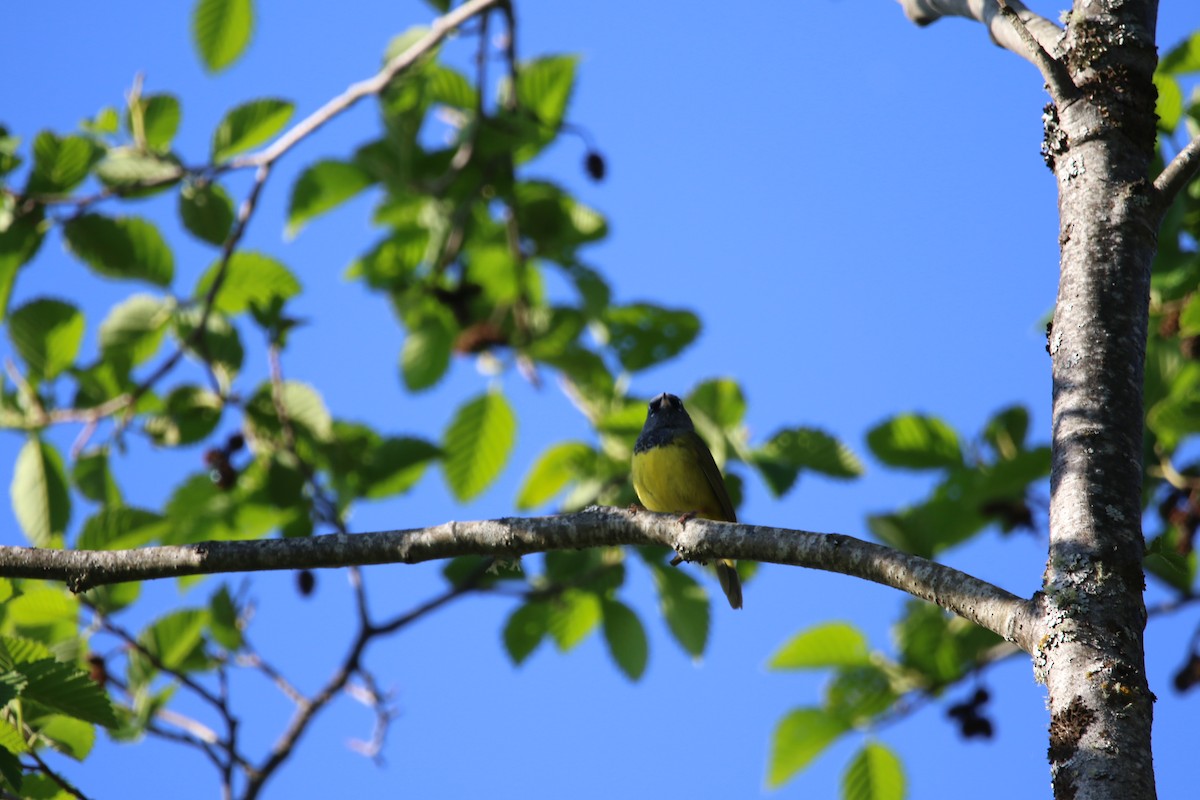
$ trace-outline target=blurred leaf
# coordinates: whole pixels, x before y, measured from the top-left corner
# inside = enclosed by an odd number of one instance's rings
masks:
[[[619,601],[605,599],[602,604],[603,616],[603,631],[609,651],[617,665],[630,680],[637,681],[645,671],[648,659],[648,641],[643,625],[634,611]]]
[[[602,318],[610,336],[608,342],[625,368],[635,372],[664,361],[676,355],[694,341],[700,330],[700,321],[691,311],[671,310],[647,304],[635,304],[609,308]]]
[[[448,370],[453,349],[453,332],[448,321],[440,315],[428,315],[421,320],[420,326],[409,330],[404,339],[400,360],[401,372],[406,388],[415,392],[430,388],[436,384]]]
[[[686,652],[696,659],[702,655],[706,646],[709,632],[710,605],[706,591],[691,577],[679,569],[654,562],[652,568],[656,586],[660,597],[660,607],[672,634]]]
[[[143,280],[158,286],[169,286],[174,276],[174,260],[172,252],[155,226],[149,221],[135,217],[112,218],[94,214],[87,214],[68,220],[63,227],[68,248],[98,274],[105,277]]]
[[[1158,72],[1173,75],[1200,72],[1200,31],[1192,35],[1165,53],[1160,60],[1158,66]]]
[[[302,172],[293,185],[288,212],[288,222],[285,236],[293,238],[308,221],[336,207],[372,184],[372,178],[364,170],[352,163],[333,160],[322,160],[311,165]]]
[[[518,510],[527,510],[542,505],[560,493],[565,486],[579,476],[579,467],[592,457],[594,451],[587,445],[580,442],[563,442],[551,447],[542,454],[526,476],[516,500]]]
[[[1184,107],[1183,93],[1177,81],[1169,75],[1161,71],[1156,71],[1153,76],[1153,82],[1157,92],[1156,113],[1158,117],[1158,130],[1165,133],[1174,131],[1183,115]]]
[[[33,168],[26,187],[26,195],[64,195],[84,181],[91,169],[103,156],[104,150],[87,137],[75,135],[60,137],[49,131],[43,131],[34,139],[33,150],[34,157]]]
[[[231,596],[226,585],[222,585],[213,595],[210,601],[208,623],[210,632],[214,640],[228,651],[236,651],[242,647],[243,641],[242,633],[238,625],[238,613]]]
[[[96,175],[105,186],[126,191],[129,196],[151,193],[181,179],[183,174],[182,168],[172,160],[145,153],[130,147],[111,148],[95,168]],[[150,185],[139,190],[130,192],[143,184]]]
[[[360,454],[365,497],[369,499],[380,499],[407,492],[414,486],[424,473],[429,462],[441,456],[441,451],[432,443],[416,437],[390,437],[383,440],[376,446]]]
[[[283,130],[293,114],[294,104],[288,101],[272,98],[263,98],[240,104],[227,113],[214,133],[212,144],[212,158],[214,162],[222,162],[239,153],[261,145]]]
[[[186,182],[180,189],[178,209],[180,217],[187,230],[202,241],[219,246],[223,244],[232,229],[235,217],[232,199],[220,184],[212,182]]]
[[[108,137],[118,132],[120,125],[120,120],[116,109],[110,106],[106,106],[90,119],[86,119],[80,122],[80,128],[85,132],[89,133],[98,138]]]
[[[216,427],[222,415],[224,404],[220,396],[200,386],[185,384],[173,389],[166,399],[162,413],[146,418],[144,428],[157,444],[170,447],[192,444],[206,439]]]
[[[546,603],[538,601],[530,601],[518,607],[509,618],[504,628],[503,635],[506,650],[516,666],[522,664],[545,637],[548,631],[549,619],[549,608]]]
[[[42,227],[44,219],[44,210],[40,205],[34,211],[17,217],[7,224],[0,224],[0,321],[7,315],[9,301],[19,268],[33,258],[39,249],[44,238]],[[3,195],[0,195],[0,208],[4,202]]]
[[[467,111],[475,110],[478,97],[475,88],[467,77],[456,70],[440,64],[431,64],[426,70],[426,87],[430,101]]]
[[[565,115],[573,87],[577,58],[573,56],[545,56],[519,65],[516,86],[516,95],[520,111],[531,113],[535,118],[537,134],[536,142],[519,148],[516,155],[518,163],[529,160],[556,135]]]
[[[55,624],[64,621],[74,623],[78,622],[79,602],[63,588],[36,587],[25,590],[21,595],[7,601],[5,608],[5,615],[7,620],[21,627],[35,627]]]
[[[576,646],[591,633],[602,620],[602,612],[600,600],[595,594],[577,589],[567,589],[548,604],[547,629],[561,652],[567,652]]]
[[[35,382],[52,379],[73,364],[82,342],[85,324],[83,314],[77,307],[62,301],[47,299],[38,299],[25,304],[11,313],[9,320],[9,335],[16,350],[29,369],[30,376]]]
[[[178,98],[170,94],[159,93],[140,96],[134,109],[126,109],[125,122],[126,128],[131,134],[135,133],[134,116],[140,114],[140,126],[145,145],[154,151],[165,152],[170,150],[171,143],[178,131],[181,118],[181,107]]]
[[[869,647],[865,636],[857,627],[845,622],[829,622],[817,625],[799,633],[790,640],[773,655],[768,663],[768,668],[776,670],[856,666],[870,663]]]
[[[216,296],[214,308],[228,315],[233,316],[249,310],[254,304],[264,308],[277,298],[287,300],[299,294],[301,287],[293,273],[284,265],[270,256],[256,252],[239,250],[231,255],[227,264],[222,282]],[[220,271],[221,262],[218,258],[199,280],[194,291],[195,297],[206,297]]]
[[[254,9],[252,0],[197,0],[193,11],[191,28],[193,44],[206,71],[213,73],[223,70],[239,58],[248,46],[254,25]]]
[[[689,395],[685,404],[692,414],[701,413],[714,423],[719,429],[726,430],[733,429],[743,421],[746,409],[746,402],[740,387],[736,381],[726,378],[708,380],[698,385]]]
[[[187,351],[195,357],[223,370],[228,378],[240,370],[244,357],[244,350],[237,331],[222,314],[215,310],[209,314],[206,322],[204,335],[197,341],[193,343],[192,338],[201,320],[202,312],[200,308],[194,307],[177,309],[174,315],[175,334],[181,344],[186,344]]]
[[[99,343],[105,359],[124,358],[131,367],[141,364],[153,356],[158,350],[175,306],[174,301],[148,294],[135,294],[114,306],[99,327]]]
[[[959,617],[949,617],[940,607],[912,599],[907,603],[905,615],[896,627],[895,635],[902,663],[920,675],[927,690],[935,690],[961,678],[974,664],[981,653],[1002,641],[997,635]]]
[[[83,761],[91,751],[95,741],[95,729],[92,724],[70,716],[57,714],[39,718],[32,723],[39,735],[49,740],[56,750],[78,761]]]
[[[328,442],[333,434],[333,422],[320,393],[310,385],[295,381],[283,381],[279,401],[287,415],[294,434],[322,443]],[[270,383],[262,383],[246,407],[248,420],[253,424],[253,430],[248,432],[261,437],[281,437],[282,431],[275,400]]]
[[[131,549],[151,543],[164,534],[167,526],[166,519],[156,512],[130,507],[111,507],[102,509],[85,521],[75,546],[81,550],[102,550]]]
[[[901,763],[895,754],[888,748],[880,743],[871,741],[866,743],[853,758],[843,777],[842,800],[902,800],[906,795],[905,779]]]
[[[209,612],[205,609],[183,608],[167,613],[142,630],[138,637],[138,641],[154,661],[135,653],[130,658],[130,672],[131,684],[140,685],[160,668],[172,671],[188,671],[199,668],[204,664],[203,653],[203,634],[209,620]]]
[[[868,445],[877,458],[889,466],[922,469],[956,467],[963,463],[961,447],[956,432],[942,420],[933,417],[915,414],[902,414],[885,421],[867,433]]]
[[[828,433],[812,428],[797,427],[780,430],[760,448],[752,453],[751,462],[762,474],[770,489],[777,497],[789,491],[801,471],[807,469],[835,478],[854,478],[862,474],[864,470],[861,462],[849,447]]]
[[[32,436],[26,442],[16,459],[10,491],[14,512],[28,541],[35,547],[61,547],[63,535],[70,518],[70,499],[62,459],[53,446]]]
[[[118,506],[122,504],[121,493],[109,468],[107,448],[88,450],[77,457],[72,468],[72,481],[81,495],[90,500],[109,506]]]
[[[443,437],[443,471],[451,491],[461,503],[475,498],[495,480],[507,461],[515,441],[516,419],[504,396],[497,392],[486,392],[460,406]]]
[[[1029,412],[1022,406],[1012,406],[1002,410],[993,416],[984,429],[983,437],[993,448],[999,457],[1005,459],[1012,459],[1024,446],[1029,424]]]
[[[870,663],[838,668],[832,683],[827,684],[824,705],[827,712],[854,727],[866,727],[893,707],[897,699],[889,673],[883,668]]]
[[[846,724],[818,708],[800,708],[794,710],[781,719],[773,735],[769,761],[767,782],[769,787],[777,788],[805,768],[824,750],[849,729]]]

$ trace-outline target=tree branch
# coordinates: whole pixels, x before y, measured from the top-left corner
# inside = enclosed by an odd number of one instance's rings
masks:
[[[1048,87],[1052,98],[1057,105],[1077,98],[1079,94],[1065,65],[1054,57],[1062,31],[1056,24],[1026,8],[1019,0],[897,0],[908,19],[921,26],[927,26],[944,17],[955,16],[974,20],[985,25],[994,43],[1024,58],[1037,67]]]
[[[1200,136],[1196,136],[1175,156],[1154,181],[1154,188],[1157,192],[1156,205],[1160,216],[1166,213],[1177,194],[1193,180],[1200,169]]]
[[[72,551],[0,546],[0,576],[64,581],[76,593],[103,584],[186,575],[392,563],[415,563],[464,555],[485,555],[510,559],[534,552],[618,545],[666,545],[690,561],[705,561],[719,556],[822,569],[875,581],[938,604],[1031,652],[1041,635],[1040,601],[1025,601],[989,583],[928,560],[839,534],[820,534],[779,528],[692,520],[682,526],[675,516],[593,507],[579,513],[555,516],[446,523],[427,528],[350,535],[336,534],[299,539],[212,542],[111,551]]]

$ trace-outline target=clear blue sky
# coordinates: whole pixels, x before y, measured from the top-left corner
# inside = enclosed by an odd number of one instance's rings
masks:
[[[750,401],[749,426],[758,438],[785,424],[817,425],[841,436],[865,457],[864,431],[904,409],[938,414],[969,436],[996,410],[1015,401],[1031,407],[1035,439],[1048,440],[1050,381],[1040,320],[1055,300],[1058,247],[1054,180],[1040,159],[1042,82],[1028,63],[991,45],[982,26],[955,20],[918,30],[890,3],[664,4],[519,1],[519,53],[572,52],[584,56],[570,119],[588,129],[609,161],[610,178],[596,186],[581,174],[582,146],[569,139],[532,166],[608,215],[613,235],[587,254],[612,283],[617,301],[646,300],[698,310],[706,326],[699,341],[674,361],[634,377],[635,393],[684,392],[703,378],[728,375],[740,381]],[[768,566],[746,588],[746,610],[735,613],[716,603],[709,653],[694,665],[664,631],[647,575],[632,568],[626,597],[648,621],[652,658],[644,680],[632,685],[615,669],[597,636],[564,657],[544,645],[520,670],[511,667],[498,638],[512,600],[479,597],[447,609],[371,651],[368,664],[395,693],[399,713],[380,769],[345,746],[370,734],[371,716],[345,699],[320,721],[267,793],[271,797],[340,796],[600,798],[619,796],[747,797],[762,794],[769,735],[789,708],[818,702],[823,676],[768,673],[765,659],[791,634],[825,619],[851,619],[884,649],[904,595],[839,576]],[[146,74],[146,91],[173,91],[183,100],[183,127],[176,146],[190,164],[205,158],[211,131],[227,108],[256,96],[286,96],[304,115],[352,82],[374,73],[389,37],[433,15],[419,2],[262,3],[254,42],[245,60],[216,78],[204,76],[188,41],[188,4],[112,1],[101,4],[9,4],[0,40],[11,74],[0,86],[0,122],[30,140],[42,126],[64,133],[105,105],[119,105],[136,72]],[[298,169],[320,157],[343,155],[377,134],[375,110],[365,103],[288,155],[269,185],[245,244],[283,259],[305,283],[297,311],[312,323],[295,335],[283,369],[320,387],[332,412],[398,433],[441,431],[457,403],[489,383],[465,360],[437,390],[413,398],[400,389],[396,362],[402,338],[384,302],[341,278],[345,266],[373,241],[367,196],[318,221],[289,243],[282,237],[288,189]],[[1044,702],[1026,661],[1014,659],[987,672],[998,736],[990,743],[962,743],[939,702],[875,734],[903,756],[912,798],[969,792],[976,799],[1050,796]],[[359,509],[352,527],[366,531],[509,514],[521,476],[547,443],[588,434],[586,425],[552,384],[537,392],[513,374],[500,379],[520,418],[517,450],[503,479],[474,504],[457,506],[434,470],[409,497]],[[250,590],[258,610],[249,634],[263,653],[310,691],[327,677],[352,628],[345,575],[327,571],[311,600],[297,599],[292,574],[257,575]],[[805,478],[783,502],[749,479],[743,520],[866,537],[865,516],[921,498],[928,485],[870,462],[866,477],[852,484]],[[200,755],[154,742],[132,747],[102,743],[86,765],[66,765],[67,774],[98,797],[156,796],[166,779],[179,799],[215,797],[216,775]],[[1182,797],[1195,782],[1181,742],[1192,741],[1200,694],[1178,698],[1168,684],[1197,618],[1195,609],[1151,624],[1148,637],[1160,793]],[[1043,515],[1039,534],[985,539],[949,554],[946,561],[1026,597],[1038,587],[1046,550]],[[130,288],[93,279],[54,240],[18,282],[14,304],[42,295],[87,293],[90,353],[102,314]],[[165,454],[136,450],[115,467],[132,500],[153,507],[181,475],[200,466],[200,448]],[[439,565],[367,569],[372,601],[379,614],[402,612],[441,588]],[[252,676],[232,686],[256,754],[279,733],[291,709],[270,685]],[[832,797],[859,738],[849,736],[777,796]],[[177,290],[186,293],[213,256],[178,231],[169,202],[137,210],[161,221],[176,249]],[[1164,49],[1200,25],[1200,6],[1163,2],[1159,37]],[[21,436],[0,436],[0,485],[7,486]],[[165,582],[144,590],[164,604],[177,602],[177,587]],[[246,375],[265,375],[261,348],[249,353]],[[0,542],[22,541],[11,515]],[[201,603],[215,581],[183,599]],[[1036,10],[1055,17],[1060,5],[1037,3]],[[245,194],[245,176],[231,182],[235,197]]]

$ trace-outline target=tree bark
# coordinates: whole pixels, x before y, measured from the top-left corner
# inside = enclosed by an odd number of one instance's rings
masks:
[[[1128,0],[1076,1],[1062,44],[1062,55],[1079,96],[1074,101],[1047,106],[1045,151],[1059,188],[1061,275],[1050,341],[1053,383],[1050,549],[1044,579],[1047,636],[1035,654],[1035,674],[1047,685],[1051,718],[1049,756],[1055,796],[1063,800],[1155,798],[1150,735],[1153,699],[1146,680],[1143,636],[1145,620],[1141,509],[1143,414],[1142,395],[1151,263],[1157,246],[1154,190],[1148,178],[1156,137],[1155,97],[1152,76],[1156,63],[1153,4]]]

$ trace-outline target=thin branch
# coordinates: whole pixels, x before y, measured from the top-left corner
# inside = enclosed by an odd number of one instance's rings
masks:
[[[464,555],[480,555],[511,559],[534,552],[623,545],[665,545],[688,561],[706,561],[719,556],[828,570],[881,583],[938,604],[994,632],[1031,653],[1041,632],[1040,601],[1021,599],[989,583],[928,560],[840,534],[823,534],[772,527],[693,520],[682,526],[675,516],[593,507],[581,512],[556,516],[445,523],[433,527],[355,535],[333,534],[306,538],[217,542],[108,551],[57,550],[0,546],[0,576],[63,581],[76,593],[103,584],[195,574],[334,567],[386,563],[415,563]]]
[[[1156,192],[1155,202],[1160,216],[1166,213],[1178,193],[1192,181],[1200,170],[1200,135],[1190,141],[1168,164],[1154,181],[1154,188]]]
[[[1048,87],[1055,104],[1064,105],[1080,96],[1065,65],[1051,54],[1057,51],[1061,29],[1051,21],[1029,10],[1018,0],[898,0],[906,16],[917,25],[926,26],[944,17],[955,16],[974,20],[985,25],[994,43],[1021,56],[1037,67]]]
[[[88,797],[79,789],[60,775],[46,763],[31,745],[28,754],[38,766],[39,770],[65,791],[80,800],[88,800]]]
[[[391,59],[379,73],[368,79],[358,82],[298,123],[263,151],[234,161],[234,167],[269,165],[332,119],[366,97],[378,94],[396,77],[441,43],[448,35],[471,18],[491,8],[502,4],[503,0],[470,0],[433,22],[428,33],[402,53]]]

